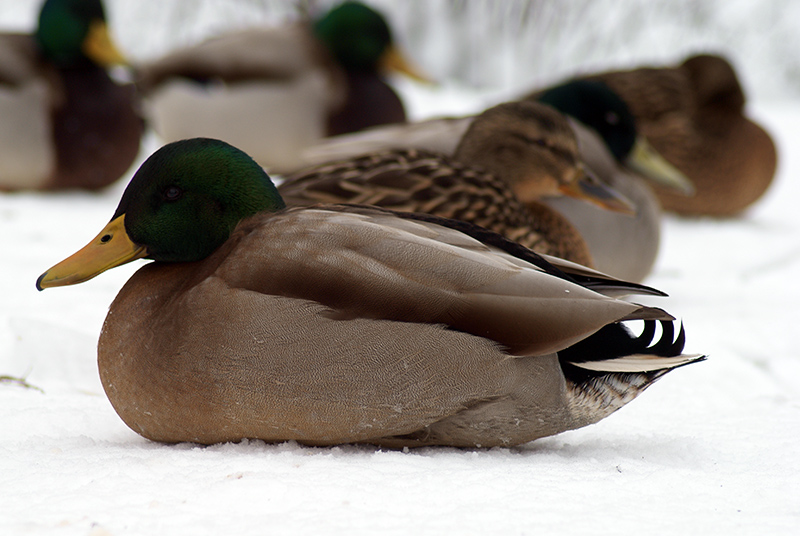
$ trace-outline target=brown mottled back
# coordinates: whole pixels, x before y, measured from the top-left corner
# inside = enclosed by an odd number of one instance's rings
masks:
[[[382,152],[314,167],[288,176],[278,189],[289,206],[301,206],[319,203],[352,203],[378,206],[399,211],[425,213],[469,222],[485,227],[538,252],[560,257],[591,267],[591,258],[582,239],[568,222],[556,212],[543,207],[535,213],[526,208],[504,182],[490,174],[470,167],[452,158],[422,150],[408,149]]]

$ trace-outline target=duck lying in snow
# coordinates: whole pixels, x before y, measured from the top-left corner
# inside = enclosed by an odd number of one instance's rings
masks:
[[[611,414],[669,371],[704,357],[682,354],[684,331],[673,341],[673,317],[663,310],[622,301],[620,294],[662,294],[642,285],[619,281],[579,265],[539,255],[484,228],[438,217],[351,205],[325,205],[287,209],[267,174],[246,154],[219,140],[193,139],[168,144],[152,155],[132,178],[110,223],[84,249],[44,273],[36,283],[40,289],[83,282],[110,268],[141,257],[155,260],[133,275],[111,305],[98,345],[100,377],[111,403],[128,426],[145,437],[159,441],[213,443],[252,438],[320,445],[363,442],[393,447],[443,445],[470,447],[509,446],[591,424]],[[634,337],[623,322],[640,319],[646,323],[642,334]],[[656,323],[662,326],[661,336],[654,341]]]

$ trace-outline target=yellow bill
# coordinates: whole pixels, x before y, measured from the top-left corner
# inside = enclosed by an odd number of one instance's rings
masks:
[[[692,181],[660,155],[643,136],[638,136],[625,164],[633,171],[658,184],[672,189],[689,196],[695,195],[695,188]]]
[[[383,71],[400,73],[421,82],[432,83],[432,80],[410,64],[395,46],[391,45],[386,50],[381,57],[379,61],[379,66]]]
[[[83,51],[86,55],[97,63],[105,67],[116,65],[127,65],[128,63],[126,59],[117,48],[114,44],[110,36],[106,23],[101,20],[95,20],[90,23],[89,32],[83,43]]]
[[[132,242],[125,231],[123,214],[110,222],[89,244],[71,256],[52,267],[38,278],[36,285],[38,290],[54,287],[65,286],[82,283],[109,269],[146,256],[148,252],[144,246],[140,246]]]

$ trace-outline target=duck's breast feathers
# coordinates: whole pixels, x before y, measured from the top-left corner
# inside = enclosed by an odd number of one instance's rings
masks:
[[[610,322],[639,314],[640,306],[604,296],[461,232],[430,222],[398,217],[394,212],[348,206],[294,209],[275,214],[261,214],[243,222],[223,249],[225,257],[214,270],[214,275],[223,279],[230,287],[318,302],[328,307],[333,318],[368,318],[445,325],[457,330],[492,339],[517,355],[540,355],[566,347]]]
[[[252,29],[225,34],[192,46],[174,51],[153,62],[139,66],[137,70],[137,86],[145,93],[153,90],[169,79],[179,77],[203,81],[220,81],[229,83],[258,80],[268,83],[277,83],[295,78],[305,72],[322,67],[330,69],[332,64],[326,53],[314,39],[304,24],[298,24],[280,27]]]
[[[179,275],[186,270],[175,264],[153,263],[138,271],[113,303],[99,342],[100,375],[115,409],[134,430],[156,440],[176,442],[189,440],[207,443],[234,441],[246,436],[271,441],[298,440],[322,445],[371,440],[387,435],[408,434],[511,389],[518,360],[509,360],[493,342],[434,325],[356,318],[343,321],[330,317],[319,303],[241,290],[216,277],[191,277],[188,282]],[[155,286],[146,298],[139,295],[141,288]]]

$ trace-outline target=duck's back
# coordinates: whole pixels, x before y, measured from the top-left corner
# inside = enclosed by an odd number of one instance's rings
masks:
[[[0,87],[16,87],[36,77],[41,76],[41,69],[36,44],[30,34],[14,33],[0,33]]]
[[[182,78],[211,83],[215,81],[230,83],[252,80],[269,80],[288,83],[310,69],[321,68],[328,59],[327,54],[315,40],[306,24],[297,23],[291,25],[251,29],[223,34],[200,43],[173,51],[158,59],[140,66],[137,73],[137,84],[144,94],[150,94],[171,78]]]
[[[162,139],[169,141],[201,136],[226,140],[244,150],[270,171],[282,171],[300,166],[299,151],[325,136],[326,121],[329,111],[343,105],[345,94],[345,81],[342,74],[310,32],[307,25],[298,23],[290,26],[249,30],[223,35],[191,47],[175,51],[154,62],[141,67],[137,83],[144,95],[144,108],[149,120]]]
[[[589,267],[594,264],[582,237],[566,218],[541,203],[522,204],[506,183],[482,170],[472,168],[445,155],[417,149],[398,150],[378,152],[308,168],[286,176],[286,180],[277,188],[289,206],[305,206],[317,203],[352,203],[378,206],[393,210],[428,214],[472,223],[494,231],[537,252],[560,257]]]

